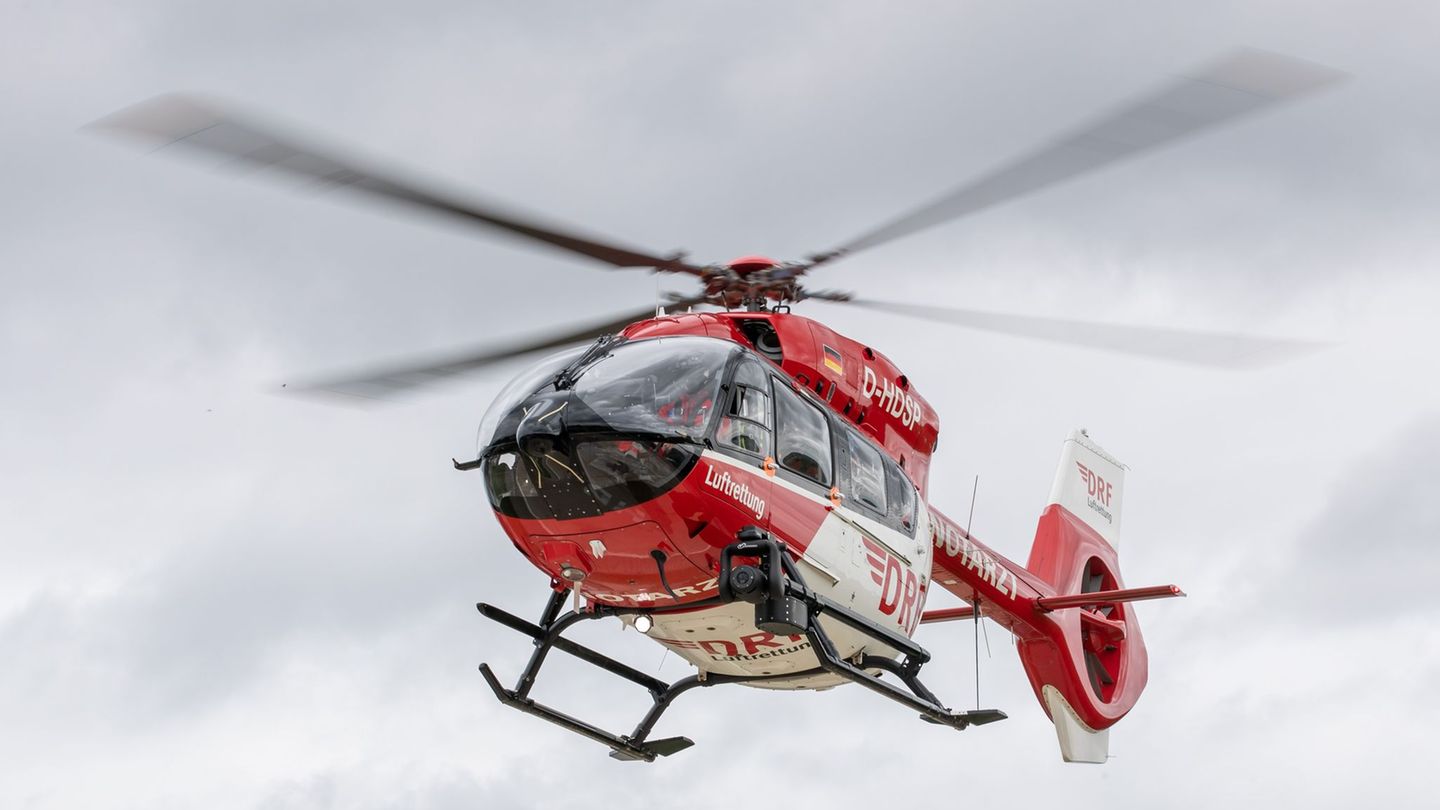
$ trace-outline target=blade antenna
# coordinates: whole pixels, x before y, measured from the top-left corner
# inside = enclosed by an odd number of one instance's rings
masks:
[[[980,668],[978,653],[979,647],[981,600],[977,591],[972,606],[974,637],[974,651],[975,673],[976,707],[977,712],[981,710]],[[967,542],[973,542],[971,531],[975,506],[978,494],[978,487],[979,475],[977,473],[972,489],[972,500],[965,530]],[[988,654],[988,634],[986,641]]]

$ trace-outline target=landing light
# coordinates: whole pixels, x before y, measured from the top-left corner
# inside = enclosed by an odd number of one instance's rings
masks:
[[[649,615],[643,614],[638,614],[634,620],[633,625],[639,632],[647,634],[651,629],[653,625],[653,621]]]

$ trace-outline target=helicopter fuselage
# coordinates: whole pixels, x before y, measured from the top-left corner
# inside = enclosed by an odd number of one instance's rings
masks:
[[[559,355],[523,376],[493,407],[481,436],[487,489],[501,525],[519,550],[557,583],[575,588],[586,601],[639,610],[663,607],[647,634],[705,672],[764,678],[755,684],[781,688],[828,687],[839,680],[815,669],[815,658],[802,636],[777,636],[757,629],[747,604],[735,603],[676,612],[675,607],[714,600],[722,550],[748,525],[765,530],[793,550],[816,591],[877,623],[910,636],[918,624],[930,583],[937,516],[923,506],[923,490],[939,426],[935,413],[888,358],[809,319],[783,313],[681,313],[633,324],[608,344]],[[838,625],[831,634],[843,656],[864,652],[874,641]],[[792,680],[774,678],[788,672],[807,673]]]

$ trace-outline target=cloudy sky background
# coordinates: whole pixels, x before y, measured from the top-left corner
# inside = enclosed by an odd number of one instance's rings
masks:
[[[798,806],[991,803],[1090,807],[1423,804],[1434,752],[1433,685],[1439,677],[1440,383],[1435,382],[1440,248],[1440,59],[1433,50],[1440,10],[1429,2],[1010,3],[542,3],[6,2],[0,5],[0,460],[0,806],[191,808],[727,806],[759,798]],[[1114,732],[1108,766],[1066,766],[1005,635],[993,627],[981,656],[983,702],[1009,711],[1010,721],[956,735],[854,688],[801,696],[715,689],[680,701],[657,731],[694,737],[697,747],[653,766],[613,763],[599,746],[497,705],[474,668],[483,659],[513,678],[530,648],[473,612],[479,598],[531,616],[543,603],[545,579],[514,552],[490,516],[478,479],[449,470],[449,457],[470,455],[480,414],[517,365],[380,410],[341,409],[271,393],[283,380],[410,353],[526,335],[654,300],[657,280],[478,237],[331,195],[321,198],[133,152],[77,132],[85,122],[165,90],[204,91],[372,155],[656,251],[684,248],[700,261],[758,252],[789,258],[832,246],[1238,44],[1318,60],[1352,75],[1342,87],[1168,150],[834,265],[815,283],[892,298],[995,310],[1332,340],[1335,348],[1278,368],[1238,374],[1176,367],[816,304],[804,312],[882,348],[906,370],[944,419],[930,492],[939,508],[961,515],[980,474],[974,531],[1008,556],[1024,559],[1064,435],[1080,425],[1130,465],[1122,558],[1128,584],[1181,583],[1189,599],[1140,606],[1152,667],[1148,692]],[[536,694],[621,729],[636,720],[644,694],[557,659]],[[954,705],[967,705],[974,688],[969,626],[938,625],[919,635],[938,654],[927,681]],[[582,634],[646,669],[681,678],[686,670],[645,639],[596,626]]]

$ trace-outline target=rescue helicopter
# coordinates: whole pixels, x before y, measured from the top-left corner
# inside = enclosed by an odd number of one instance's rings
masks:
[[[476,371],[517,356],[554,351],[508,383],[482,418],[476,456],[453,466],[477,475],[501,528],[519,552],[550,578],[549,598],[536,622],[481,602],[480,613],[532,640],[535,650],[512,688],[484,663],[480,673],[499,701],[605,745],[617,760],[653,761],[693,745],[685,736],[651,737],[665,709],[686,692],[724,684],[794,691],[858,684],[938,725],[961,729],[1005,719],[1000,710],[954,711],[919,678],[931,654],[912,638],[921,623],[985,618],[1011,632],[1035,696],[1053,723],[1065,761],[1100,763],[1107,758],[1109,729],[1133,708],[1147,682],[1148,663],[1134,602],[1183,595],[1178,586],[1125,587],[1118,556],[1126,467],[1082,429],[1067,437],[1027,562],[1020,564],[993,550],[933,504],[927,481],[941,426],[936,412],[911,378],[868,341],[850,338],[791,309],[813,299],[862,306],[969,327],[1192,363],[1235,367],[1273,361],[1314,347],[1298,341],[1006,315],[881,300],[805,286],[809,275],[844,257],[1051,186],[1331,85],[1341,74],[1323,66],[1267,52],[1239,51],[1181,77],[1049,144],[831,250],[792,261],[751,255],[723,263],[692,263],[683,255],[648,252],[513,214],[504,207],[438,191],[192,97],[161,96],[96,122],[95,128],[291,176],[535,242],[608,265],[691,277],[695,292],[671,295],[667,315],[653,306],[517,346],[426,359],[315,382],[310,388],[373,398]],[[565,652],[650,693],[651,709],[623,734],[538,703],[530,694],[551,651]],[[696,674],[669,683],[565,636],[580,622],[614,618],[693,664]],[[957,595],[967,606],[926,612],[926,600],[937,587]]]

